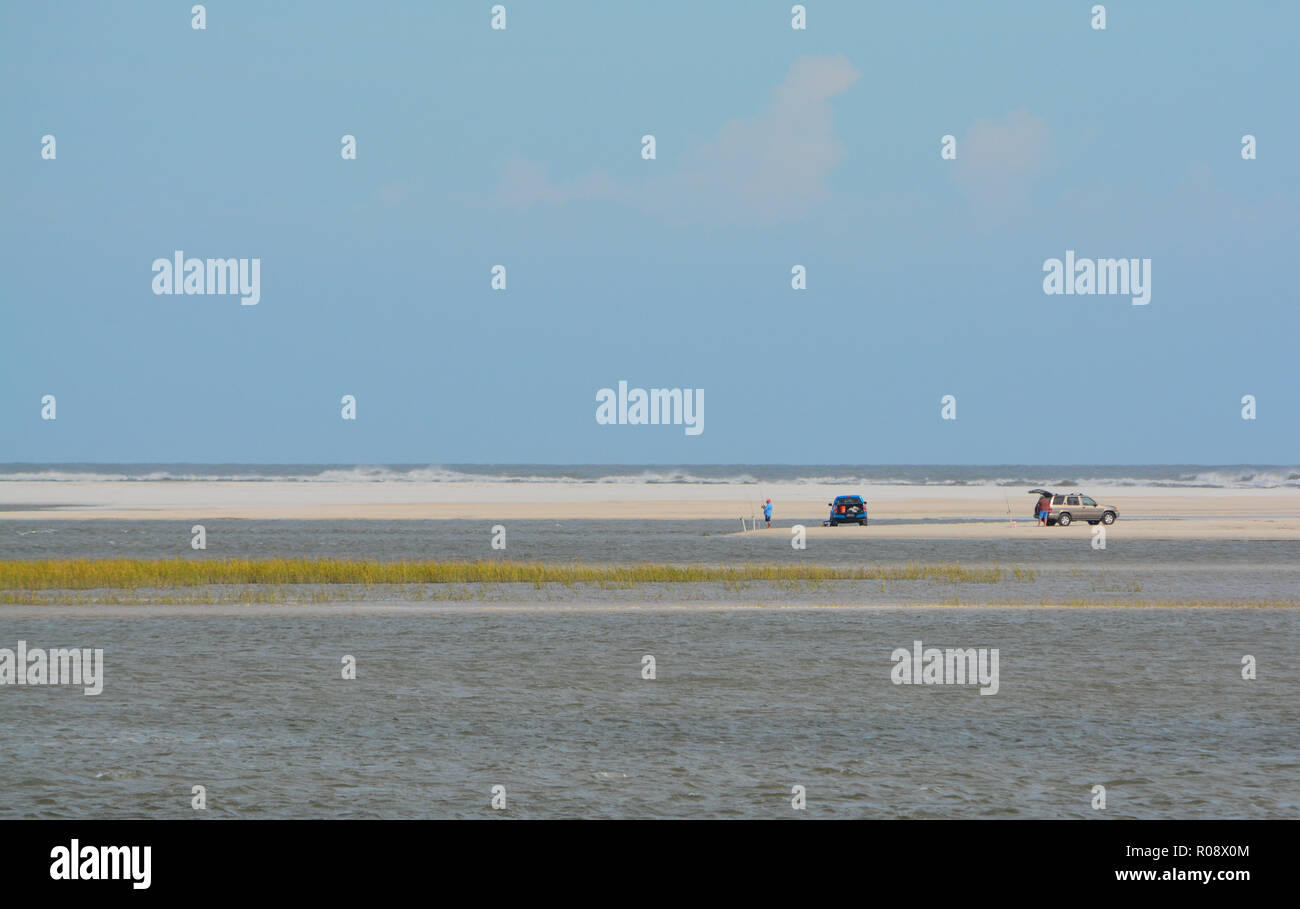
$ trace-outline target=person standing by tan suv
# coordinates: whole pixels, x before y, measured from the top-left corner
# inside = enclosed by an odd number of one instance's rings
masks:
[[[1077,491],[1066,495],[1055,495],[1050,502],[1057,514],[1054,518],[1049,516],[1048,524],[1064,527],[1068,526],[1076,520],[1085,520],[1090,524],[1113,524],[1120,513],[1114,505],[1099,505],[1095,500]]]

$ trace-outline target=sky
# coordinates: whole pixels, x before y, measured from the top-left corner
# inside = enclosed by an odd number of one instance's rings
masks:
[[[1093,2],[806,3],[806,30],[791,29],[791,2],[505,2],[506,29],[493,29],[490,2],[208,2],[204,30],[192,29],[191,4],[0,3],[0,462],[421,463],[1294,464],[1300,440],[1295,262],[1300,230],[1297,3],[1107,2],[1105,30],[1093,29]],[[154,294],[153,262],[179,250],[187,257],[260,259],[260,302],[249,307],[232,295]],[[1046,295],[1043,263],[1070,250],[1079,258],[1150,259],[1151,302],[1135,307],[1126,295]],[[704,389],[704,428],[598,424],[596,393],[618,386]],[[506,266],[506,289],[492,289],[492,266]],[[342,419],[342,396],[354,395],[356,420]],[[1242,419],[1243,395],[1256,397],[1256,419]],[[56,419],[41,419],[44,395],[56,398]],[[342,158],[342,136],[355,136],[356,159]],[[806,269],[806,289],[791,288],[794,265]],[[955,138],[956,159],[941,157],[943,136]],[[955,397],[955,419],[942,419],[943,396]]]

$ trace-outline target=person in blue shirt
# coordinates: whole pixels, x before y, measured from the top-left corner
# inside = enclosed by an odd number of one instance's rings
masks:
[[[770,499],[768,499],[763,507],[763,511],[766,524],[766,527],[770,529],[771,524],[773,507]]]

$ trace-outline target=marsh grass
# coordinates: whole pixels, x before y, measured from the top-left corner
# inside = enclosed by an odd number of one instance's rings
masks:
[[[182,592],[166,593],[142,590],[134,592],[0,591],[0,605],[95,606],[243,605],[302,606],[356,601],[356,596],[347,594],[345,586],[304,590],[296,587],[265,586],[256,588],[230,589],[203,587]],[[1291,600],[1177,601],[1166,600],[1072,599],[1059,601],[1013,602],[979,602],[950,597],[939,600],[901,604],[861,604],[886,608],[901,606],[911,609],[962,607],[1000,609],[1081,608],[1123,609],[1127,608],[1300,609],[1300,601]],[[450,603],[508,601],[508,598],[494,597],[487,587],[469,588],[457,585],[448,585],[442,589],[413,591],[402,599]],[[858,604],[793,604],[788,608],[803,609],[836,608]],[[746,606],[757,609],[785,608],[780,605],[755,601]],[[664,601],[664,588],[658,587],[648,599]],[[719,602],[718,607],[732,608],[738,604]],[[568,597],[546,597],[564,602]]]
[[[815,585],[827,581],[928,581],[952,584],[995,584],[1008,580],[1033,581],[1037,574],[1030,569],[991,567],[967,568],[955,563],[849,568],[816,565],[748,564],[727,566],[655,564],[607,565],[503,561],[410,561],[388,562],[332,559],[177,559],[0,560],[0,591],[140,589],[162,589],[227,585],[306,585],[498,584],[519,583],[629,587],[640,584],[719,582],[742,585],[751,582],[803,582]]]
[[[1102,575],[1100,579],[1090,581],[1090,592],[1097,593],[1107,593],[1111,592],[1122,593],[1139,593],[1143,590],[1140,578],[1135,575],[1130,581],[1116,582],[1112,585],[1106,576]]]

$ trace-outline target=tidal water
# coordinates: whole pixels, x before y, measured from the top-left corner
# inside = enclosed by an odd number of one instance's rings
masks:
[[[770,535],[739,535],[739,521],[679,520],[507,520],[507,551],[492,551],[489,545],[495,521],[439,520],[212,520],[204,521],[208,546],[202,554],[191,549],[191,520],[0,521],[0,559],[219,557],[320,557],[387,560],[508,558],[540,561],[714,563],[741,561],[814,561],[825,564],[899,563],[908,561],[1019,564],[1048,563],[1094,565],[1099,562],[1147,565],[1157,563],[1247,565],[1300,563],[1300,541],[1111,540],[1103,554],[1074,539],[1046,534],[1023,540],[879,540],[818,538],[802,553],[790,548],[788,527],[774,527]],[[877,519],[875,526],[929,522]]]
[[[105,609],[102,618],[68,618],[55,607],[0,611],[0,646],[103,648],[103,694],[86,697],[79,687],[0,686],[0,818],[263,817],[704,817],[1243,818],[1300,816],[1299,621],[1288,609],[718,609],[446,607],[392,603],[299,609],[190,607],[167,614]],[[894,685],[889,654],[918,640],[927,646],[999,649],[999,690],[991,697],[968,685]],[[790,807],[795,785],[806,787],[807,810]],[[196,784],[206,787],[207,810],[190,807]],[[1241,678],[1245,655],[1256,658],[1258,678]],[[356,658],[356,679],[342,679],[343,656]],[[656,679],[641,678],[645,655],[655,656]],[[506,809],[491,808],[494,786],[504,786]],[[1091,807],[1097,784],[1106,787],[1106,809]]]
[[[1061,608],[1031,603],[1295,600],[1300,584],[1296,542],[1113,541],[1105,552],[1046,536],[1026,541],[812,539],[806,553],[714,521],[510,521],[507,552],[489,549],[490,523],[459,521],[210,521],[206,552],[191,550],[189,522],[162,521],[0,522],[0,558],[237,557],[443,558],[700,564],[808,560],[842,566],[935,562],[1030,568],[1034,579],[957,585],[934,580],[791,585],[653,585],[630,589],[518,585],[457,589],[473,602],[446,602],[434,587],[345,591],[344,601],[315,606],[0,606],[0,648],[102,648],[104,693],[87,697],[79,687],[0,685],[0,817],[734,817],[1219,818],[1300,816],[1300,612],[1275,608]],[[997,648],[1001,680],[995,696],[964,685],[894,685],[890,653],[918,641],[940,648]],[[931,603],[1021,603],[1020,607],[921,607]],[[791,809],[793,786],[805,787],[807,810]],[[206,787],[208,809],[191,808],[195,785]],[[345,654],[356,659],[356,679],[340,677]],[[645,655],[655,656],[657,678],[640,677]],[[507,808],[491,808],[494,786],[504,786]],[[1096,785],[1106,787],[1107,808],[1092,808]],[[1241,678],[1246,655],[1259,667],[1253,681]]]
[[[816,538],[804,552],[791,549],[786,531],[774,529],[771,535],[736,535],[737,525],[714,521],[509,521],[506,551],[491,550],[491,521],[260,521],[206,521],[207,550],[192,550],[190,521],[0,521],[0,559],[190,558],[319,557],[390,560],[499,558],[524,561],[612,563],[653,562],[728,565],[750,562],[814,563],[843,567],[955,562],[968,566],[991,565],[1032,569],[1037,580],[993,585],[945,585],[923,582],[857,586],[833,601],[858,604],[952,602],[1190,601],[1295,600],[1300,596],[1300,541],[1129,541],[1113,538],[1105,551],[1094,550],[1085,542],[1045,534],[1025,540],[880,540]],[[732,591],[695,588],[688,596],[727,599]],[[797,601],[819,601],[788,590],[779,595]]]

